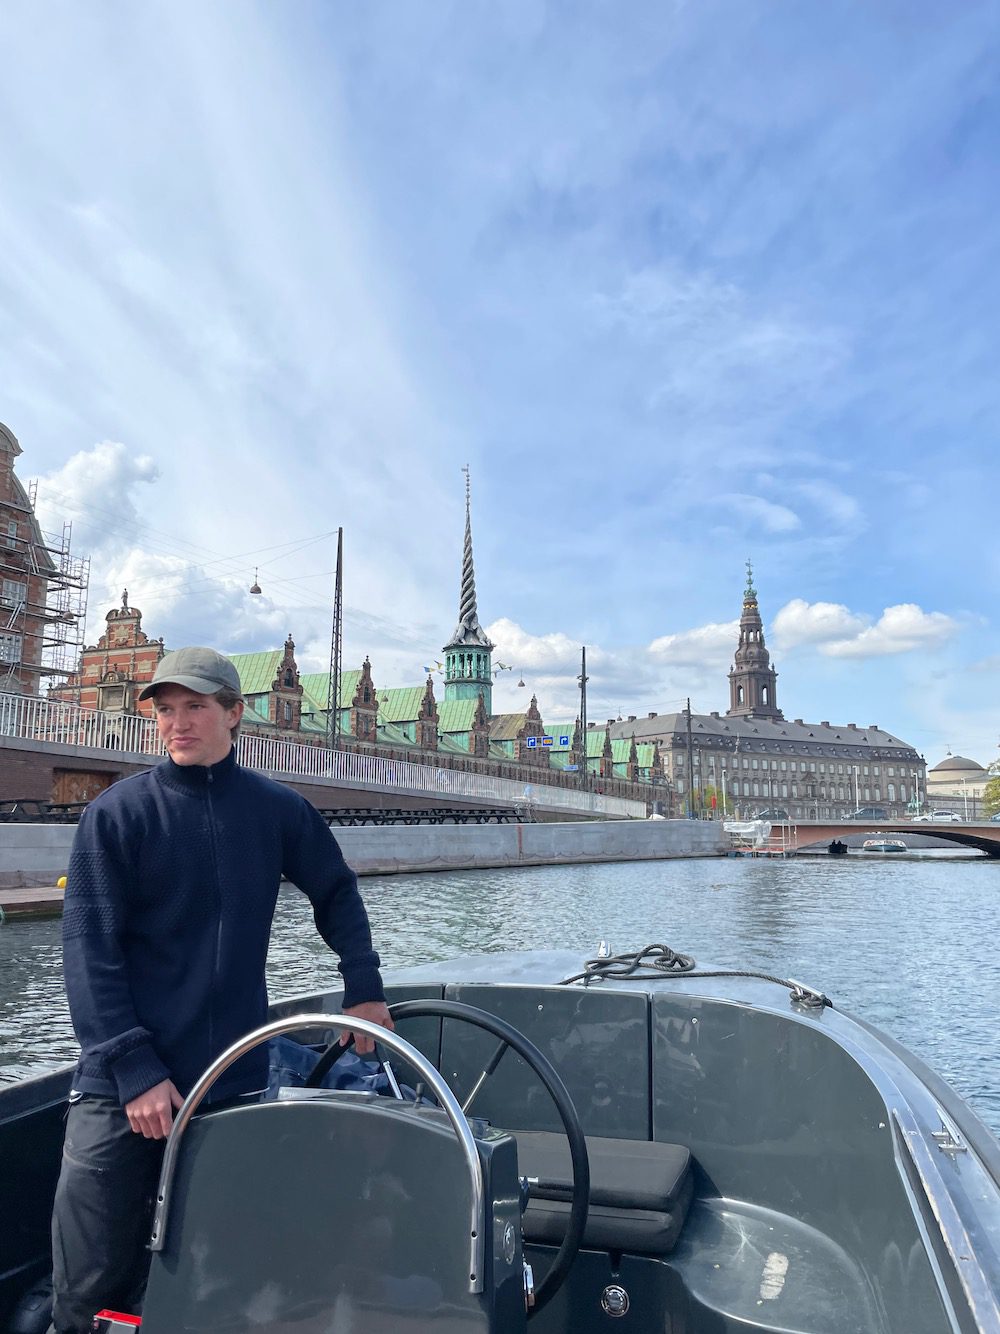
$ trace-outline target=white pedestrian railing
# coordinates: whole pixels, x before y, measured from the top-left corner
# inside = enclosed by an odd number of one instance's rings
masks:
[[[642,801],[471,772],[436,765],[330,749],[247,732],[240,735],[236,754],[240,764],[284,778],[297,778],[325,785],[349,784],[358,787],[452,798],[619,817],[644,818],[647,810]],[[113,750],[123,756],[162,758],[165,752],[153,719],[130,715],[116,715],[35,697],[0,693],[0,736],[101,750]]]

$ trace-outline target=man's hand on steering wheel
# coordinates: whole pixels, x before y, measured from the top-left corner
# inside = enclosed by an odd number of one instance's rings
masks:
[[[386,1029],[394,1030],[395,1025],[384,1001],[370,1001],[343,1010],[343,1014],[378,1024]],[[375,1051],[375,1041],[363,1032],[355,1032],[347,1028],[342,1031],[339,1040],[340,1046],[345,1046],[353,1036],[356,1050],[360,1056]]]

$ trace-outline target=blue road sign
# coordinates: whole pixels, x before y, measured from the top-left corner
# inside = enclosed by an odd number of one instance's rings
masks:
[[[560,735],[558,739],[559,745],[563,747],[568,747],[570,743],[570,737],[567,735]]]
[[[553,738],[550,736],[544,736],[540,739],[543,746],[553,746]]]
[[[530,736],[526,738],[526,743],[529,748],[533,748],[537,747],[537,738],[534,736]]]

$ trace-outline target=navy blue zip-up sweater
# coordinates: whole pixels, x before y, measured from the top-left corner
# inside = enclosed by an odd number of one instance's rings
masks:
[[[367,917],[354,876],[318,811],[292,789],[236,764],[234,752],[213,767],[177,766],[169,759],[151,770],[118,782],[86,807],[69,860],[63,922],[64,969],[71,1016],[82,1050],[73,1087],[127,1102],[169,1077],[184,1096],[211,1061],[236,1039],[265,1021],[267,1004],[264,969],[279,884],[283,874],[309,896],[320,935],[340,957],[345,1007],[384,997]],[[267,1085],[267,1048],[260,1048],[232,1066],[213,1089],[215,1099]]]

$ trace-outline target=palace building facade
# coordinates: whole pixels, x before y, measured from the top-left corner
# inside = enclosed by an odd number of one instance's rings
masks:
[[[742,604],[738,642],[729,679],[730,708],[724,714],[650,713],[644,719],[633,716],[608,723],[609,736],[656,742],[662,752],[664,773],[674,790],[679,806],[698,814],[720,809],[749,818],[761,811],[783,812],[789,820],[846,818],[858,808],[880,806],[894,819],[926,802],[926,765],[913,746],[875,724],[787,721],[777,702],[777,673],[771,663],[750,566]]]

